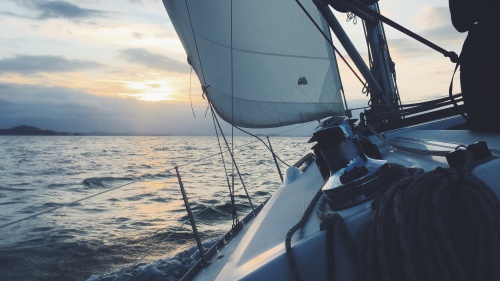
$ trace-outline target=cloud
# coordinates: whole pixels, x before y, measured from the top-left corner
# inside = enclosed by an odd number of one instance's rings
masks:
[[[143,5],[143,6],[148,4],[151,3],[158,2],[155,0],[129,0],[129,2],[138,4]]]
[[[449,9],[447,6],[426,6],[420,13],[416,14],[415,19],[418,25],[422,29],[430,29],[439,26],[451,25],[451,19]]]
[[[15,3],[31,10],[35,12],[35,16],[27,16],[16,14],[9,12],[2,12],[2,14],[18,17],[35,19],[39,20],[54,19],[65,19],[75,21],[92,18],[100,17],[104,17],[107,13],[107,12],[99,10],[83,8],[77,5],[68,2],[62,1],[30,0],[24,0],[20,1],[15,1]]]
[[[432,41],[437,44],[461,44],[465,38],[465,34],[462,34],[456,31],[452,25],[449,9],[447,6],[435,6],[431,7],[425,7],[422,12],[418,13],[414,18],[421,30],[419,32],[421,36]]]
[[[388,39],[388,43],[391,53],[397,55],[402,58],[407,58],[424,57],[428,55],[431,50],[424,45],[417,42],[411,38],[403,38],[401,39]]]
[[[151,134],[180,135],[214,135],[213,121],[210,112],[205,116],[207,109],[206,104],[193,104],[192,107],[196,115],[196,119],[193,115],[191,105],[187,103],[147,102],[131,98],[107,97],[92,95],[83,91],[62,87],[51,87],[36,85],[5,83],[0,83],[0,129],[9,128],[21,125],[30,125],[44,129],[65,132],[73,132],[90,133],[95,132],[118,133]],[[263,129],[249,130],[249,132],[266,134],[280,132],[286,132],[290,135],[309,135],[317,124],[316,122],[311,122],[306,125],[296,125],[267,130]],[[231,131],[231,127],[221,119],[221,125],[226,133]],[[244,134],[236,131],[238,135]]]
[[[48,72],[71,72],[100,67],[102,64],[87,60],[69,60],[61,56],[48,56],[17,55],[13,57],[0,59],[0,73],[9,73],[30,74]]]
[[[126,49],[121,51],[121,55],[128,61],[133,63],[138,64],[154,69],[180,73],[188,73],[190,69],[189,65],[186,63],[182,63],[178,61],[163,55],[151,52],[145,49],[137,48],[133,48],[131,49]]]
[[[12,17],[21,18],[29,18],[31,17],[24,16],[8,11],[0,11],[0,15],[8,16]]]
[[[144,33],[138,32],[133,32],[133,34],[134,38],[138,39],[142,39],[145,35]]]
[[[449,51],[454,51],[458,53],[464,40],[466,35],[458,32],[452,26],[450,17],[449,8],[444,6],[429,6],[424,8],[421,12],[416,15],[413,19],[417,24],[418,28],[414,31],[419,35],[442,48]],[[410,37],[406,37],[402,39],[389,39],[389,46],[392,52],[400,57],[411,58],[420,57],[425,58],[433,53],[437,54],[437,51],[434,50],[420,42]]]
[[[149,134],[194,135],[210,135],[213,131],[212,119],[202,117],[206,109],[205,105],[193,105],[198,118],[193,117],[190,105],[184,103],[146,102],[131,98],[107,97],[92,95],[83,91],[62,87],[50,87],[44,86],[8,83],[1,83],[0,88],[0,128],[8,128],[20,125],[30,125],[45,129],[68,132],[81,132],[85,133],[96,132],[123,133],[127,132]],[[182,126],[178,125],[182,119]]]

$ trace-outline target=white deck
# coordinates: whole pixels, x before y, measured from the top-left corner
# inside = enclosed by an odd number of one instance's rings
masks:
[[[285,240],[288,230],[298,222],[315,194],[322,187],[323,181],[316,165],[312,164],[304,173],[293,167],[287,171],[287,184],[280,188],[263,209],[259,215],[220,252],[220,258],[216,259],[199,274],[196,280],[294,280],[285,252]],[[460,131],[419,129],[418,127],[386,133],[386,137],[392,141],[409,147],[433,150],[453,150],[459,145],[468,145],[478,141],[486,141],[494,156],[500,156],[500,134]],[[327,273],[326,242],[326,234],[319,229],[319,219],[313,213],[304,227],[296,232],[292,240],[293,252],[298,264],[302,280],[326,280]],[[374,139],[385,159],[409,167],[420,167],[427,171],[434,169],[438,166],[448,167],[445,157],[419,155],[395,149],[380,141]],[[361,224],[371,216],[370,202],[366,202],[338,213],[344,218],[351,234],[355,233]],[[345,258],[347,250],[336,237],[334,266],[336,280],[353,280],[356,273]],[[477,169],[475,175],[485,179],[499,196],[500,175],[496,171],[500,170],[500,160],[495,160]]]

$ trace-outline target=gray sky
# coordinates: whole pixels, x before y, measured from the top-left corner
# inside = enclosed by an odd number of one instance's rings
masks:
[[[88,0],[84,1],[2,0],[0,4],[0,24],[4,27],[0,36],[0,129],[21,125],[31,125],[50,130],[73,132],[128,132],[154,134],[189,135],[213,134],[214,130],[210,114],[205,117],[207,106],[201,95],[200,85],[186,61],[186,55],[170,22],[161,0]],[[387,36],[398,75],[398,83],[402,98],[407,101],[445,95],[454,66],[441,55],[386,27]],[[435,1],[386,0],[380,2],[382,13],[446,49],[459,53],[465,35],[457,33],[451,26],[447,2],[443,0]],[[346,69],[343,63],[338,62],[350,107],[364,106],[367,101],[361,92],[362,86]],[[348,22],[345,27],[355,43],[362,43],[362,25]],[[312,123],[289,133],[305,135],[317,124]],[[278,133],[291,128],[277,128]],[[339,20],[345,19],[345,15],[339,14]],[[192,113],[190,97],[196,117]]]

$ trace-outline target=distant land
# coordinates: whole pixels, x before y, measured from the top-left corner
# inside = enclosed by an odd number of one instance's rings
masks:
[[[49,130],[45,130],[32,126],[26,125],[22,125],[6,129],[0,129],[0,136],[5,135],[16,135],[39,136],[167,136],[163,134],[139,134],[127,132],[123,133],[96,132],[85,133],[65,132],[60,132]]]
[[[24,125],[20,126],[19,126],[7,129],[0,129],[0,135],[30,135],[49,136],[70,135],[83,135],[80,133],[75,133],[57,132],[49,130],[43,130],[36,127]]]
[[[104,132],[99,131],[95,132],[88,132],[84,133],[76,132],[59,132],[50,130],[46,130],[38,128],[34,126],[23,125],[5,129],[0,129],[0,136],[16,135],[33,136],[177,136],[179,135],[165,134],[139,133],[140,132],[122,132],[118,133]],[[256,136],[263,137],[267,136],[272,137],[276,136],[279,137],[284,137],[309,136],[304,134],[296,135],[274,134],[269,134],[257,132],[253,134]],[[238,131],[234,135],[243,136],[247,135],[243,133]],[[209,136],[214,136],[212,135],[206,135]]]

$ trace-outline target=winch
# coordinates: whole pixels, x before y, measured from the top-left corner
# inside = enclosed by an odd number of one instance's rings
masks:
[[[323,193],[329,201],[330,208],[334,210],[342,209],[364,201],[369,199],[384,187],[391,183],[392,179],[388,163],[384,160],[373,159],[366,156],[359,140],[353,133],[350,125],[346,117],[330,117],[321,123],[315,130],[312,137],[308,142],[318,142],[312,148],[316,154],[318,166],[326,180],[322,188]],[[325,176],[327,167],[329,174]]]

